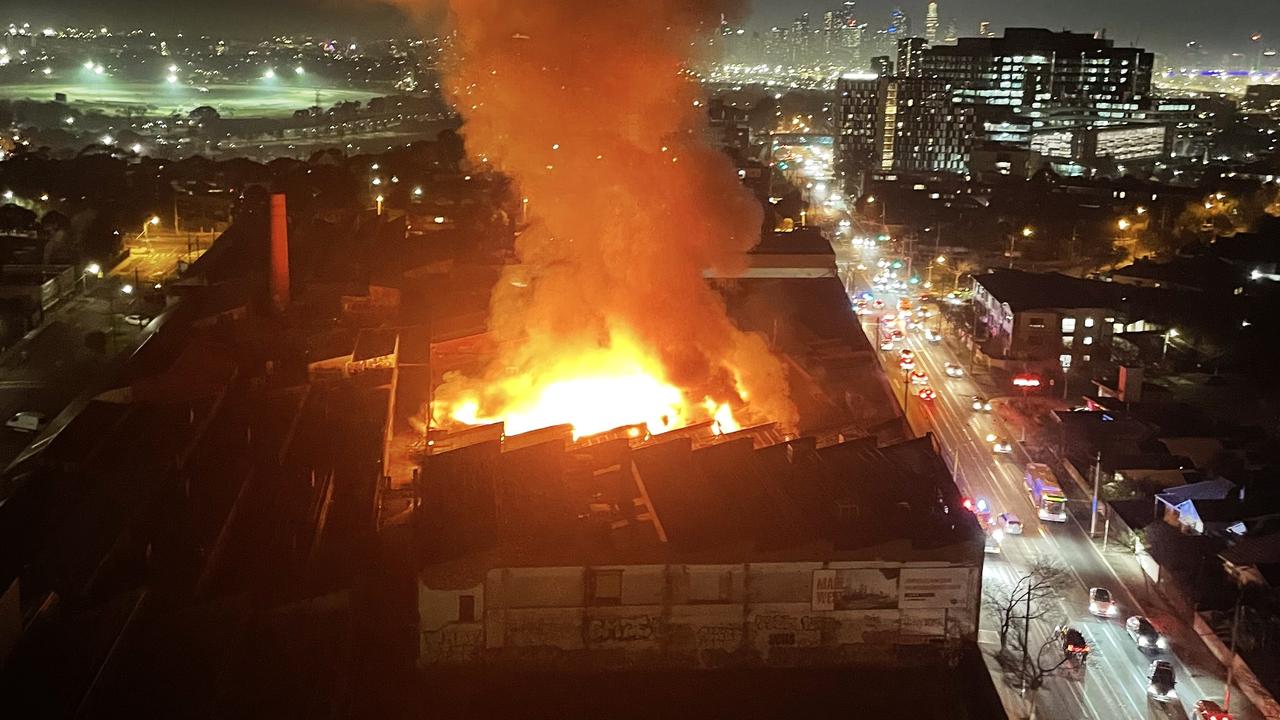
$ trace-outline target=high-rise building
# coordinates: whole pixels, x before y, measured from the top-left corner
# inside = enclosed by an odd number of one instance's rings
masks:
[[[932,1],[928,3],[925,24],[925,38],[929,44],[936,44],[938,40],[939,20],[939,12],[938,3]]]
[[[866,75],[845,75],[837,84],[838,161],[840,169],[847,177],[865,172],[935,173],[946,172],[961,174],[968,171],[974,132],[974,113],[972,107],[955,103],[943,82],[927,78],[877,77]]]
[[[886,29],[887,33],[891,35],[894,42],[902,38],[911,36],[912,23],[910,18],[901,8],[896,8],[891,11],[889,23]]]
[[[950,20],[943,43],[954,44],[958,41],[959,30],[954,20]]]
[[[881,77],[893,75],[893,57],[887,56],[875,56],[870,59],[870,66],[871,72]]]
[[[957,103],[975,106],[982,135],[988,140],[1013,143],[1026,148],[1032,132],[1047,128],[1118,124],[1137,118],[1151,90],[1153,55],[1139,48],[1117,48],[1112,41],[1086,34],[1027,28],[1009,28],[1001,38],[962,38],[953,46],[942,45],[924,50],[919,59],[919,75],[945,82]]]
[[[922,77],[922,57],[928,46],[924,38],[914,37],[898,40],[896,74],[901,77]]]

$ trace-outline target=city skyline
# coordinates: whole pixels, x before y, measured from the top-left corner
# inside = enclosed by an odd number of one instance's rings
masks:
[[[1119,44],[1147,46],[1168,53],[1194,40],[1214,53],[1241,52],[1253,44],[1250,37],[1261,32],[1261,44],[1270,46],[1280,41],[1280,17],[1265,5],[1244,0],[1222,0],[1207,23],[1201,4],[1185,0],[1139,0],[1123,3],[1088,0],[1073,3],[1031,4],[1010,0],[957,0],[939,3],[940,36],[954,23],[961,36],[976,35],[979,21],[990,21],[997,32],[1006,27],[1026,26],[1089,32],[1104,30]],[[175,8],[159,0],[117,0],[108,6],[89,0],[21,0],[9,4],[7,22],[25,21],[37,25],[98,25],[154,28],[160,31],[260,34],[264,32],[328,34],[357,37],[401,35],[410,27],[402,10],[385,3],[339,3],[310,0],[288,0],[268,4],[231,0],[215,7],[195,5]],[[815,27],[820,25],[823,14],[842,5],[836,0],[747,0],[746,27],[757,30],[788,23],[808,11]],[[924,36],[928,1],[861,0],[854,6],[854,15],[871,28],[886,24],[892,10],[901,9],[913,22],[913,34]],[[421,18],[417,23],[426,33],[436,22]]]

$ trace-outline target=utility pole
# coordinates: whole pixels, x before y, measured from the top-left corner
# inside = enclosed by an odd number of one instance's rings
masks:
[[[1097,533],[1097,524],[1099,505],[1100,479],[1101,477],[1101,454],[1100,451],[1095,454],[1095,464],[1093,470],[1093,487],[1091,511],[1090,534],[1091,538],[1096,537]]]
[[[1023,654],[1022,669],[1023,673],[1022,684],[1023,693],[1027,690],[1029,675],[1028,667],[1029,663],[1030,628],[1031,618],[1031,603],[1033,591],[1033,578],[1029,576],[1027,581],[1024,623]]]
[[[1242,585],[1238,590],[1234,613],[1231,637],[1230,658],[1227,663],[1227,672],[1224,695],[1224,711],[1230,713],[1231,692],[1234,667],[1236,663],[1236,647],[1242,600],[1244,589]]]

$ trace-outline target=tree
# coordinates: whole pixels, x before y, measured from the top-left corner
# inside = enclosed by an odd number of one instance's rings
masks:
[[[1073,657],[1064,651],[1062,639],[1054,632],[1049,633],[1043,640],[1030,639],[1030,646],[1025,633],[1014,633],[1009,651],[999,653],[995,656],[1006,680],[1013,686],[1026,691],[1035,691],[1042,687],[1047,679],[1072,661]],[[1034,708],[1034,695],[1030,701]]]
[[[1011,585],[1007,583],[997,583],[984,590],[983,604],[996,618],[1002,653],[1009,648],[1011,637],[1018,632],[1025,634],[1025,627],[1032,621],[1042,619],[1052,611],[1053,601],[1070,582],[1069,574],[1054,562],[1044,557],[1039,557],[1031,563],[1024,575]]]

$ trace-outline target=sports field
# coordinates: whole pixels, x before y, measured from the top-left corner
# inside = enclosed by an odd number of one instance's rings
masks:
[[[71,83],[50,82],[15,85],[0,85],[0,99],[18,99],[53,100],[57,92],[66,93],[68,105],[86,111],[95,109],[110,114],[126,114],[154,116],[186,113],[196,107],[207,105],[217,108],[224,117],[241,118],[286,116],[297,110],[315,104],[318,90],[320,106],[327,107],[342,101],[358,100],[362,102],[388,92],[374,89],[361,90],[262,83],[234,85],[191,86],[105,80],[101,82]]]

